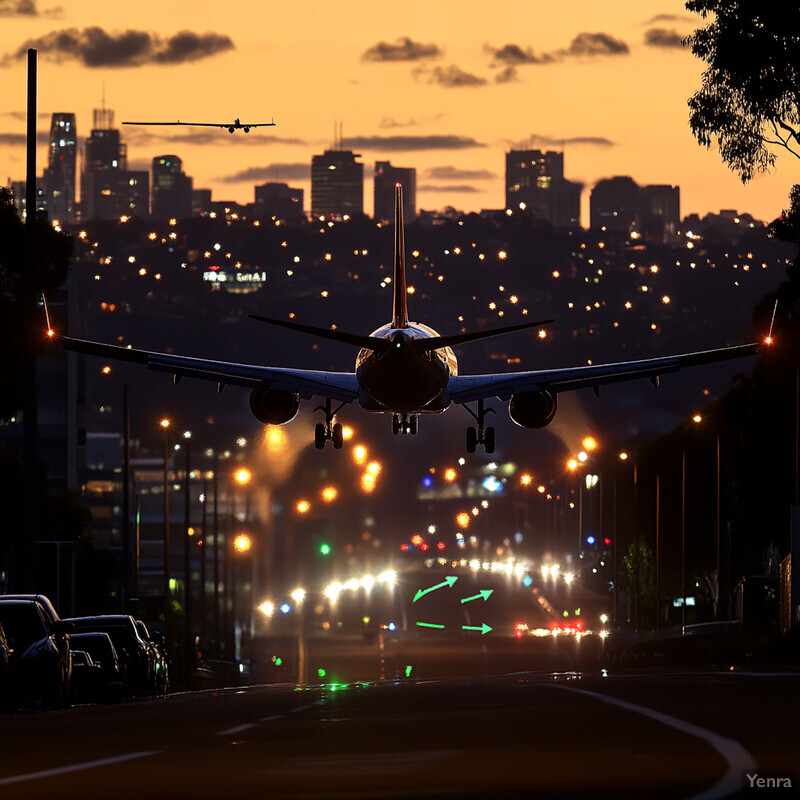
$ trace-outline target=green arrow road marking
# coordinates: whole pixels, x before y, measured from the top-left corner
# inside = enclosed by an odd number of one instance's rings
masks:
[[[493,592],[493,590],[480,590],[478,594],[470,597],[461,599],[460,601],[462,604],[478,599],[483,598],[485,602]]]
[[[465,626],[467,625],[462,626],[462,630],[470,630],[481,631],[482,634],[486,634],[493,629],[485,623],[480,626]]]
[[[421,589],[417,591],[412,602],[416,602],[421,597],[430,592],[446,586],[452,587],[458,579],[457,576],[447,576],[443,582],[424,590]]]
[[[416,622],[417,626],[433,628],[440,629],[444,629],[446,625],[442,624],[438,624],[421,622]]]

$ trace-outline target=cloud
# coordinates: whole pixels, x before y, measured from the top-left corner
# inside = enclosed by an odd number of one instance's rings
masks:
[[[552,147],[561,147],[566,145],[575,146],[589,146],[606,148],[609,147],[615,147],[616,143],[604,137],[590,136],[566,137],[555,137],[547,135],[532,134],[528,141],[528,145],[534,145]]]
[[[225,130],[212,128],[168,127],[161,127],[150,129],[133,125],[126,125],[124,134],[126,141],[141,146],[156,145],[160,147],[176,144],[224,146],[228,144],[238,147],[245,146],[257,146],[261,147],[276,144],[307,145],[305,141],[297,138],[276,136],[255,131],[249,133],[237,132],[232,135]]]
[[[60,7],[56,7],[39,11],[34,0],[0,0],[0,17],[20,16],[27,17],[43,16],[50,17],[59,17],[63,15],[63,9]]]
[[[380,42],[367,50],[362,54],[362,61],[383,62],[417,61],[440,57],[444,54],[436,44],[426,44],[415,42],[408,37],[401,37],[392,44]]]
[[[447,67],[436,66],[432,69],[423,68],[419,68],[414,71],[414,77],[419,78],[424,76],[428,76],[428,83],[435,84],[449,88],[475,87],[485,85],[488,83],[487,79],[467,73],[455,65],[451,65]]]
[[[504,84],[519,81],[517,68],[513,66],[508,66],[495,76],[495,84]]]
[[[683,49],[683,37],[675,29],[655,28],[646,30],[644,40],[646,45],[663,49]]]
[[[227,183],[262,181],[283,182],[295,180],[310,180],[310,163],[274,163],[260,167],[251,167],[231,175],[222,176],[218,180]]]
[[[109,67],[132,67],[150,64],[169,65],[199,60],[234,48],[234,44],[228,36],[212,32],[198,34],[188,31],[182,31],[165,39],[151,32],[131,30],[109,33],[96,26],[80,30],[73,28],[54,31],[36,39],[29,40],[13,54],[7,54],[0,62],[0,66],[6,66],[24,55],[29,48],[36,48],[42,56],[57,62],[75,60],[90,68]]]
[[[441,166],[427,169],[424,174],[425,179],[444,180],[483,180],[496,178],[496,174],[488,170],[473,170],[461,169],[451,166]]]
[[[442,112],[431,117],[411,118],[402,122],[392,117],[384,117],[378,125],[379,129],[388,129],[408,127],[416,127],[433,122],[437,122],[445,116]]]
[[[520,46],[515,44],[506,44],[502,48],[494,49],[487,45],[484,49],[492,54],[493,60],[492,66],[496,66],[497,63],[509,65],[538,64],[552,63],[557,60],[554,54],[545,53],[541,55],[535,54],[530,48],[524,49]]]
[[[418,192],[434,192],[457,193],[475,193],[479,190],[472,186],[463,184],[458,184],[454,185],[424,185],[416,187]]]
[[[566,59],[590,56],[603,56],[626,55],[630,52],[628,45],[623,41],[605,33],[596,33],[582,32],[575,37],[568,47],[537,54],[530,47],[525,48],[517,44],[509,43],[500,48],[496,48],[486,45],[483,50],[491,54],[492,60],[491,67],[506,65],[507,69],[496,78],[496,82],[501,83],[516,79],[516,73],[510,72],[507,68],[525,65],[538,65],[558,63]]]
[[[692,23],[696,21],[694,17],[688,15],[676,14],[662,13],[654,16],[642,24],[648,26],[660,23],[670,22],[675,23]]]
[[[569,48],[565,51],[565,55],[574,56],[617,55],[629,54],[629,48],[625,42],[605,33],[592,33],[584,32],[577,35],[570,44]]]
[[[0,133],[0,144],[8,146],[24,146],[26,143],[26,134],[22,133]]]
[[[486,147],[486,145],[477,141],[473,138],[454,135],[429,135],[425,136],[397,136],[345,137],[343,142],[344,146],[357,150],[361,149],[373,151],[398,152],[404,152],[434,150],[457,150],[471,148]]]

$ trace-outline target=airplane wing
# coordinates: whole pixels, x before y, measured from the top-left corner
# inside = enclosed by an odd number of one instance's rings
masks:
[[[176,382],[183,377],[192,377],[216,382],[221,387],[230,384],[252,389],[267,386],[276,389],[294,392],[307,399],[314,395],[350,403],[358,397],[358,386],[355,374],[252,365],[147,351],[56,335],[54,339],[68,350],[101,357],[127,361],[140,364],[154,370],[172,374]]]
[[[678,371],[682,368],[712,363],[757,354],[766,344],[752,343],[691,353],[633,361],[581,366],[549,370],[461,376],[451,376],[447,385],[453,403],[464,403],[494,397],[507,401],[514,393],[548,390],[553,394],[583,388],[592,388],[597,394],[601,385],[643,378],[648,378],[655,383],[662,374]]]
[[[128,125],[153,125],[172,126],[177,125],[215,127],[223,129],[227,129],[231,127],[240,128],[249,128],[269,126],[276,126],[275,122],[265,123],[255,123],[251,124],[239,123],[217,123],[195,122],[188,122],[177,120],[179,121],[126,121],[121,124]]]

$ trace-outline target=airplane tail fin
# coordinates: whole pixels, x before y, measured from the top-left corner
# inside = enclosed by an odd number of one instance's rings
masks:
[[[403,200],[401,184],[397,183],[395,187],[395,206],[394,265],[394,273],[393,277],[394,291],[394,297],[392,321],[392,328],[407,328],[409,323],[407,304],[407,287],[405,269],[404,229],[403,214]]]

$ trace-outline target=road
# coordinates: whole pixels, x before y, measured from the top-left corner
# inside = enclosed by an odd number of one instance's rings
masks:
[[[734,671],[617,673],[600,669],[556,671],[522,670],[523,656],[503,672],[500,659],[521,642],[502,638],[426,640],[420,635],[408,643],[366,645],[353,639],[311,642],[308,646],[309,673],[322,658],[328,663],[328,674],[311,676],[303,687],[288,683],[174,694],[164,699],[51,711],[25,711],[0,717],[0,793],[3,799],[61,798],[256,798],[705,798],[727,797],[741,789],[744,770],[792,770],[800,776],[795,713],[800,699],[800,675]],[[351,663],[354,652],[386,673],[384,680],[343,682],[339,664]],[[433,677],[438,670],[460,656],[465,671],[457,677]]]

